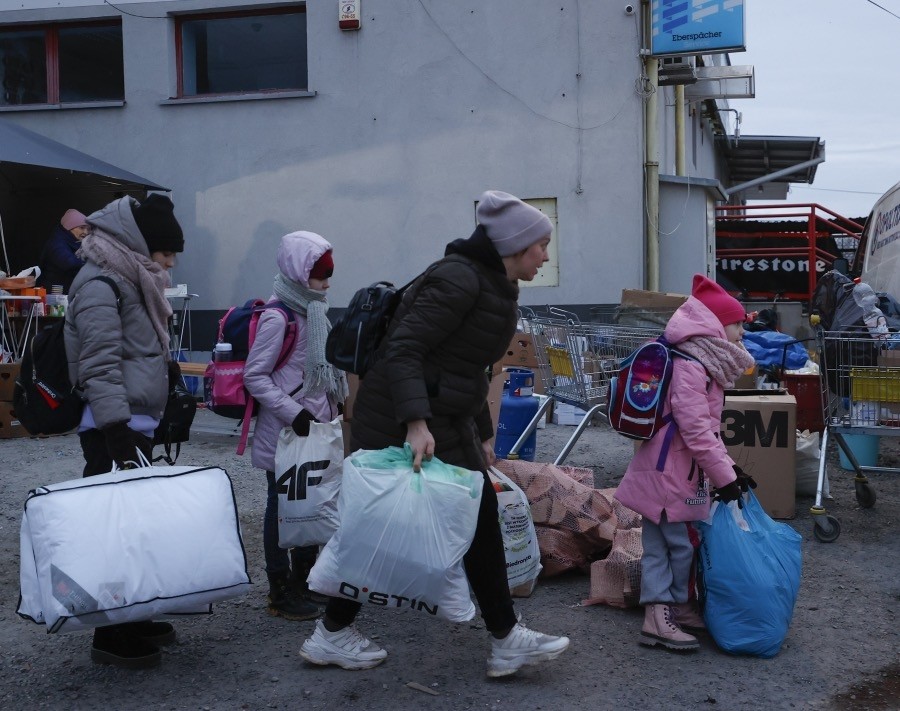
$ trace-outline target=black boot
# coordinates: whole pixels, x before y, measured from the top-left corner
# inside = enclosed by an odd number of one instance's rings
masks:
[[[132,624],[123,624],[95,628],[91,653],[91,658],[94,662],[116,666],[129,669],[138,669],[151,668],[159,665],[161,661],[161,653],[157,647],[136,634]]]
[[[316,604],[324,604],[328,602],[328,597],[312,590],[308,586],[307,579],[312,568],[315,563],[318,552],[317,546],[290,549],[291,571],[289,578],[291,584],[300,596]]]
[[[272,615],[295,621],[313,619],[319,617],[320,611],[318,607],[303,598],[290,582],[287,573],[268,575],[270,587],[269,591],[267,612]]]
[[[137,636],[156,646],[164,646],[173,643],[176,638],[176,631],[170,623],[153,621],[141,621],[143,622],[131,623],[131,628]]]

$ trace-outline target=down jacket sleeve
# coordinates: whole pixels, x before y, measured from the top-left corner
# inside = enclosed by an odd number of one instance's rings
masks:
[[[735,480],[736,476],[732,467],[733,462],[728,455],[724,444],[718,435],[720,426],[721,406],[713,406],[722,400],[722,390],[715,383],[708,390],[706,370],[697,363],[675,360],[672,378],[669,386],[671,413],[686,447],[709,478],[714,487],[719,488]]]
[[[429,383],[436,383],[440,374],[427,372],[425,363],[427,354],[437,347],[458,329],[479,298],[479,278],[473,268],[461,268],[455,264],[437,265],[426,275],[413,297],[413,303],[391,335],[385,357],[395,408],[397,422],[404,423],[419,419],[430,419],[432,414],[429,402]]]

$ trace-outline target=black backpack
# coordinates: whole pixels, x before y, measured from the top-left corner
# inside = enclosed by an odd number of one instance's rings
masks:
[[[381,281],[356,291],[348,307],[331,328],[326,341],[326,360],[340,370],[362,376],[374,365],[376,352],[386,332],[391,319],[403,295],[409,284],[399,289],[389,282]]]
[[[35,334],[23,356],[19,376],[16,380],[13,399],[13,411],[25,430],[32,436],[58,434],[70,431],[80,423],[84,402],[78,390],[70,383],[64,337],[65,320],[61,319]],[[121,294],[117,284],[110,277],[98,276],[93,279],[108,283],[115,293],[117,308],[121,311]]]

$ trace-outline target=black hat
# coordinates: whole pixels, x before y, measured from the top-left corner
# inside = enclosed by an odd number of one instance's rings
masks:
[[[150,253],[157,252],[184,252],[184,238],[182,229],[174,215],[174,205],[168,197],[157,193],[149,194],[143,202],[136,205],[132,204],[132,212],[136,223],[147,244]]]

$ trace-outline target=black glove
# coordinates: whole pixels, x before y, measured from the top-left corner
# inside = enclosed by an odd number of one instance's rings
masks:
[[[167,363],[168,379],[168,392],[173,392],[176,386],[181,383],[181,372],[179,363],[174,360],[169,360]]]
[[[737,478],[736,482],[742,492],[747,493],[751,489],[757,489],[757,484],[751,475],[746,474],[736,463],[733,467]]]
[[[723,487],[716,489],[715,495],[714,499],[726,503],[732,501],[737,501],[741,502],[741,490],[736,480]]]
[[[137,449],[133,431],[128,426],[126,422],[120,422],[107,426],[101,430],[105,436],[107,451],[118,467],[122,469],[133,468],[138,459]]]
[[[305,437],[309,436],[310,428],[310,423],[318,421],[309,412],[304,409],[293,419],[291,426],[294,431],[298,436]]]

